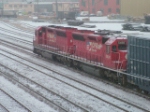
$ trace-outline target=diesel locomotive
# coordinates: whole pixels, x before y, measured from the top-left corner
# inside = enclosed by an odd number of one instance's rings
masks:
[[[109,31],[105,30],[97,32],[89,30],[80,30],[76,28],[69,27],[55,26],[52,25],[48,26],[42,26],[38,27],[35,31],[35,37],[33,41],[33,45],[34,47],[33,52],[49,59],[57,60],[58,61],[69,66],[71,66],[84,71],[90,74],[95,75],[116,81],[124,85],[129,84],[127,83],[137,86],[143,90],[147,92],[150,92],[150,76],[148,71],[146,70],[150,68],[149,63],[148,61],[146,66],[144,62],[141,64],[148,68],[145,68],[146,72],[145,72],[141,70],[139,75],[134,69],[139,69],[141,68],[137,68],[135,62],[139,64],[143,60],[136,61],[135,57],[133,60],[131,53],[129,52],[133,50],[133,47],[137,46],[136,45],[132,45],[133,41],[128,37],[120,34],[116,34],[116,32]],[[144,55],[150,55],[150,41],[146,47],[149,53]],[[134,54],[139,51],[135,48],[137,50]],[[142,72],[145,74],[146,75],[142,75]],[[134,37],[133,35],[132,38]]]

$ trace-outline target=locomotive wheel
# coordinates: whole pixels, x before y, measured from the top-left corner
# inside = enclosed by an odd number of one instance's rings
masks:
[[[55,62],[57,60],[56,55],[52,55],[52,58]]]
[[[144,94],[148,95],[149,93],[149,92],[144,90]]]
[[[61,60],[61,57],[59,56],[57,56],[57,60],[60,64]]]
[[[70,59],[66,59],[66,65],[69,67],[73,66],[72,65],[72,60]]]
[[[101,78],[105,78],[104,71],[103,69],[100,69],[99,75]]]
[[[34,47],[33,52],[36,53],[36,49]]]
[[[59,61],[63,64],[66,64],[66,58],[65,57],[61,57],[61,61]]]
[[[78,64],[78,62],[77,61],[73,61],[73,66],[75,69],[79,69]]]

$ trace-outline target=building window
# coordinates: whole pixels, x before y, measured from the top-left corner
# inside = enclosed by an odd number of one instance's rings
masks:
[[[12,6],[13,5],[9,5],[10,9]]]
[[[22,6],[23,5],[19,5],[21,9]]]
[[[86,6],[86,2],[83,0],[82,0],[82,4],[81,2],[82,6],[86,7],[84,6]]]
[[[120,9],[118,7],[116,10],[116,13],[120,13]]]
[[[92,5],[95,5],[95,0],[92,0]]]
[[[109,7],[108,12],[111,13],[111,8],[110,9]]]
[[[62,4],[59,4],[59,7],[62,7]]]
[[[95,13],[95,9],[93,7],[92,12],[93,13]]]
[[[119,5],[120,4],[120,0],[116,0],[116,4]]]
[[[99,10],[103,13],[105,11],[102,9]]]
[[[14,5],[15,8],[17,8],[17,5]]]
[[[24,7],[27,7],[27,5],[24,5]]]
[[[108,5],[108,0],[104,0],[104,5]]]

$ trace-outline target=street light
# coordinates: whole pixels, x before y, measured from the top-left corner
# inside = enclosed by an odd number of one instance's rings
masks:
[[[90,7],[89,0],[88,1],[88,17],[90,21]]]

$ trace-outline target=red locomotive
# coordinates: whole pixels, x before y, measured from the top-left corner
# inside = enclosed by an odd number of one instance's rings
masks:
[[[48,58],[52,58],[64,63],[65,63],[70,66],[74,66],[77,68],[82,69],[86,71],[90,66],[90,72],[94,71],[98,71],[95,74],[99,75],[104,74],[109,77],[113,77],[115,80],[117,76],[113,72],[109,72],[110,69],[116,71],[116,70],[125,71],[126,69],[127,62],[126,58],[127,52],[127,38],[119,36],[103,34],[104,33],[95,33],[94,31],[86,30],[79,30],[76,28],[65,27],[57,26],[43,26],[38,28],[37,28],[35,32],[35,38],[33,43],[34,45],[34,52]]]
[[[104,30],[105,31],[98,31],[96,34],[94,31],[86,30],[79,30],[76,28],[64,27],[60,26],[56,26],[50,25],[52,26],[42,26],[36,29],[35,34],[35,38],[33,42],[34,50],[33,52],[38,54],[44,57],[59,61],[60,62],[69,66],[73,66],[74,67],[82,70],[89,73],[117,81],[124,84],[126,83],[135,85],[142,89],[142,90],[150,92],[150,84],[149,65],[150,61],[148,57],[150,53],[149,48],[150,50],[150,40],[145,37],[137,36],[129,36],[129,38],[119,35],[115,35],[114,33],[119,33],[121,32],[116,32]],[[139,52],[145,52],[145,55],[139,54]],[[127,44],[128,46],[128,60],[127,57]],[[146,59],[149,62],[145,62]],[[144,58],[144,56],[147,57],[148,58]],[[128,68],[126,67],[128,63]],[[109,34],[113,33],[113,35]],[[143,50],[140,49],[143,48]]]

